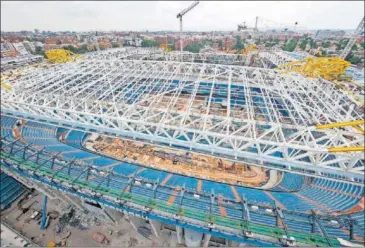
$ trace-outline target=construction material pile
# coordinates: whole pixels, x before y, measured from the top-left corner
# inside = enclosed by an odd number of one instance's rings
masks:
[[[324,57],[309,57],[302,60],[295,61],[280,66],[276,69],[282,70],[282,73],[292,72],[294,71],[299,73],[306,77],[310,77],[314,78],[321,77],[327,80],[334,80],[339,79],[340,76],[344,74],[345,70],[350,66],[350,63],[340,58]]]

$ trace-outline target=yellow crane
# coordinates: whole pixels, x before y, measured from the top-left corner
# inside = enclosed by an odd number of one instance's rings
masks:
[[[6,90],[11,91],[12,89],[13,88],[9,85],[5,83],[1,82],[0,81],[0,86],[6,89]]]
[[[277,69],[281,70],[282,73],[286,73],[295,71],[307,77],[321,77],[327,80],[334,80],[339,79],[341,75],[343,75],[345,71],[350,65],[350,63],[340,58],[324,57],[309,57],[304,59],[296,61],[281,65]]]
[[[316,125],[316,129],[319,130],[328,129],[333,128],[346,127],[350,126],[354,128],[358,131],[363,134],[365,134],[365,131],[363,127],[365,123],[365,120],[358,120],[354,121],[350,121],[340,122],[328,124],[320,125]],[[328,148],[329,153],[330,152],[352,152],[359,151],[364,152],[365,150],[365,146],[353,146],[351,147],[332,147]]]
[[[50,62],[55,63],[64,63],[72,61],[76,61],[76,60],[81,58],[81,56],[77,54],[75,54],[70,51],[63,49],[54,49],[52,50],[46,51],[45,53]]]
[[[170,52],[173,50],[166,44],[161,44],[160,47],[161,48],[166,52]]]
[[[251,51],[253,51],[257,50],[257,49],[256,45],[252,44],[250,45],[249,45],[245,48],[240,51],[239,54],[246,55]]]
[[[12,87],[8,84],[4,83],[4,81],[6,81],[9,77],[5,75],[1,75],[1,77],[0,86],[5,89],[9,91],[13,90],[12,89]]]

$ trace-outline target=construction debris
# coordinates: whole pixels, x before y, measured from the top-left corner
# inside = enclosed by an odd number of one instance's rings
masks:
[[[138,244],[138,240],[132,237],[131,237],[129,241],[128,242],[128,247],[133,247],[137,245]]]

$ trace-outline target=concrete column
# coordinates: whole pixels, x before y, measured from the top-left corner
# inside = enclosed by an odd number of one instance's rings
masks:
[[[184,244],[183,233],[183,228],[179,226],[176,226],[177,238],[177,240],[179,245],[183,245]]]
[[[203,245],[203,247],[208,247],[209,242],[211,237],[211,234],[204,234]]]
[[[149,220],[149,222],[153,231],[153,232],[158,239],[160,236],[161,223],[155,220]]]

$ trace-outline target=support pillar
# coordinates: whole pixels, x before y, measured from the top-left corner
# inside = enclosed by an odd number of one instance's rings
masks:
[[[47,215],[47,195],[45,195],[44,198],[42,209],[42,216],[40,228],[43,229],[47,228],[46,227]]]
[[[184,244],[183,233],[183,228],[179,226],[176,226],[177,237],[177,241],[179,245],[183,245]]]
[[[153,232],[158,239],[160,236],[161,223],[155,220],[149,220],[149,222],[153,231]]]
[[[211,234],[204,234],[203,245],[203,247],[208,247],[209,242],[211,237]]]

